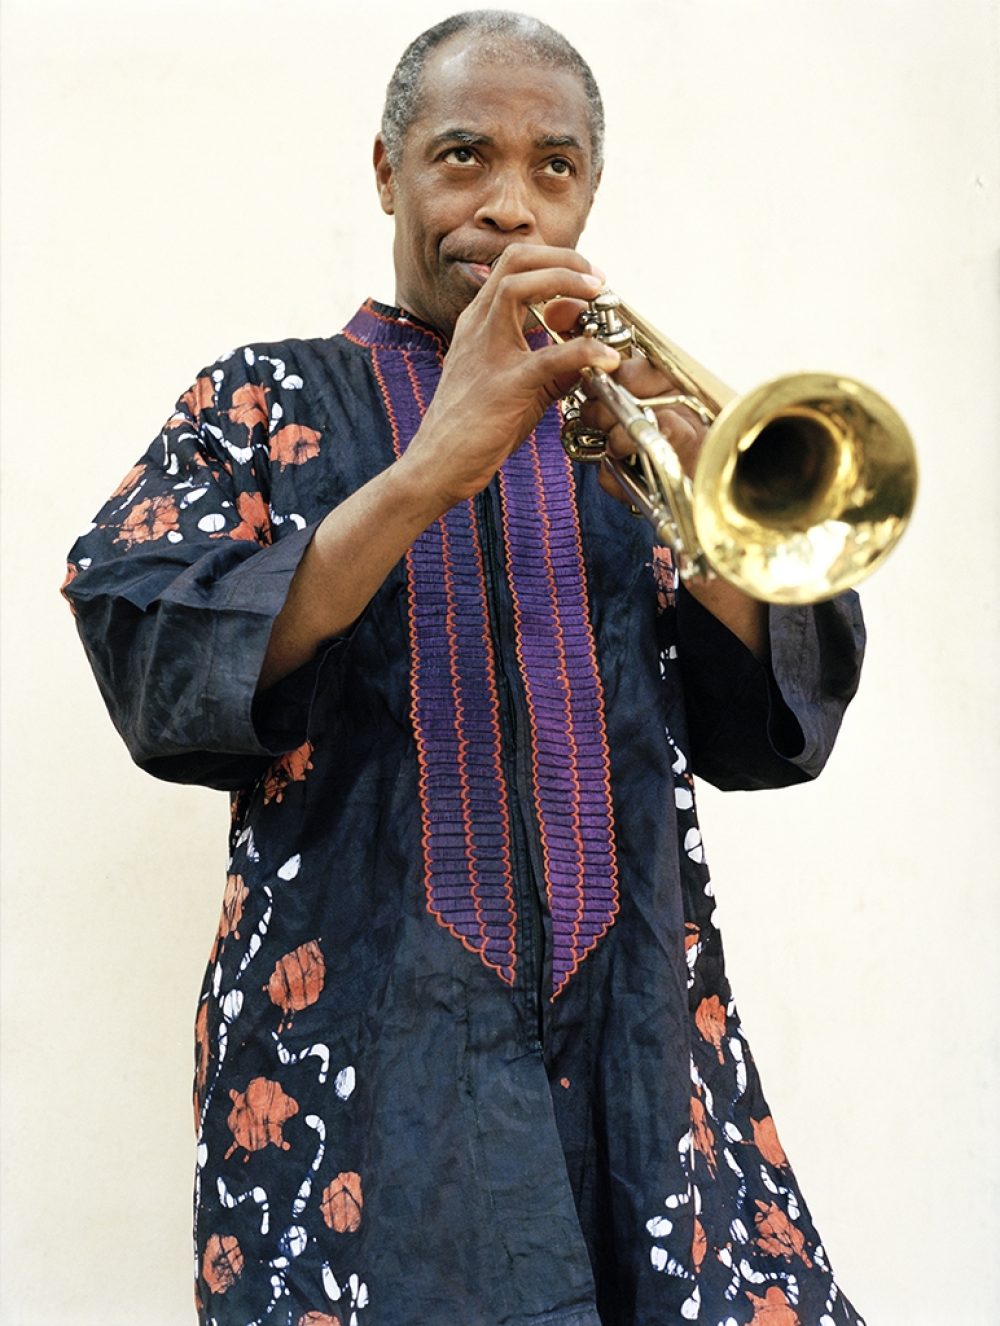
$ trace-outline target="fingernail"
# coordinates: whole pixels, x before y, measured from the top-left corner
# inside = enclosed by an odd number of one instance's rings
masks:
[[[600,269],[592,265],[591,270],[594,277],[598,279],[602,287],[606,284],[606,274]]]

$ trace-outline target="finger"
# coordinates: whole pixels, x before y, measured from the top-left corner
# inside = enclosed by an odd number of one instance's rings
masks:
[[[686,473],[693,475],[707,429],[696,416],[674,409],[665,409],[656,411],[658,427],[677,454]]]
[[[546,304],[559,298],[567,298],[583,303],[592,300],[603,287],[602,278],[592,273],[558,266],[538,269],[533,268],[520,272],[496,274],[492,291],[489,284],[494,281],[493,275],[481,293],[489,298],[493,307],[500,311],[507,311],[520,319],[531,304]]]
[[[608,434],[617,426],[617,420],[608,407],[598,400],[588,400],[583,406],[581,412],[581,421],[588,428],[592,428]]]
[[[638,448],[636,443],[623,427],[617,424],[606,431],[608,440],[607,445],[608,453],[618,459],[624,459],[635,454]]]
[[[607,438],[607,448],[610,454],[620,459],[633,455],[637,449],[636,444],[609,408],[597,400],[590,400],[582,407],[581,420],[584,426],[604,433]]]
[[[580,316],[588,306],[586,301],[558,296],[545,304],[543,312],[546,326],[557,332],[564,337],[578,335],[580,331]]]
[[[679,412],[672,409],[655,410],[657,428],[677,455],[683,469],[689,476],[693,477],[706,429],[697,421],[693,423]],[[617,458],[622,459],[634,454],[639,448],[622,426],[615,425],[610,430],[604,429],[608,434],[608,452]]]
[[[636,354],[624,361],[617,380],[637,397],[642,398],[683,390],[680,383],[667,371],[654,365],[644,355]]]
[[[707,430],[697,417],[677,409],[667,407],[653,410],[656,426],[672,445],[688,447],[697,445]],[[584,424],[609,434],[621,433],[621,437],[617,439],[616,450],[623,453],[627,450],[626,435],[614,413],[601,403],[592,401],[584,405],[581,415]]]
[[[545,388],[553,400],[567,394],[579,381],[582,371],[586,368],[600,369],[609,374],[615,371],[620,360],[616,350],[590,338],[577,338],[563,343],[546,346],[525,357],[522,369],[525,385],[534,388]]]
[[[675,393],[685,395],[689,390],[666,370],[654,365],[643,356],[634,356],[625,360],[616,377],[617,382],[628,389],[639,401]],[[704,422],[695,411],[682,404],[665,407],[671,413],[670,427],[676,427],[684,420],[689,427],[681,429],[680,437],[686,439],[691,428],[699,434],[706,428]],[[664,426],[660,431],[668,432]]]
[[[654,411],[657,427],[677,454],[685,471],[693,475],[706,429],[699,419],[688,412],[670,408],[662,408]],[[608,452],[620,460],[633,454],[637,451],[636,444],[609,409],[600,402],[590,400],[582,409],[581,416],[584,426],[604,432],[608,437]]]
[[[558,267],[596,275],[601,281],[602,287],[605,280],[604,274],[579,253],[572,249],[522,243],[513,243],[494,261],[491,275],[503,276],[527,271]]]
[[[632,506],[632,502],[621,485],[607,466],[602,464],[598,470],[598,482],[604,491],[625,505]]]

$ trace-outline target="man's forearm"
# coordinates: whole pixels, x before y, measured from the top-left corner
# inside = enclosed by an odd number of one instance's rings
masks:
[[[438,497],[413,481],[407,466],[398,460],[331,511],[321,522],[296,571],[284,606],[276,619],[259,678],[258,693],[265,690],[309,660],[323,641],[345,633],[356,621],[392,569],[422,531],[443,512]]]
[[[700,584],[688,582],[685,587],[699,602],[731,631],[751,652],[759,661],[767,661],[769,654],[768,605],[749,597],[724,580],[717,578]]]

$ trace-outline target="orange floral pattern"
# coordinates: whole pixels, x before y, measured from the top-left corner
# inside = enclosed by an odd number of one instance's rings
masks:
[[[273,764],[264,776],[264,788],[263,792],[265,804],[274,801],[280,804],[291,784],[302,781],[313,767],[311,757],[314,747],[309,741],[283,756]]]
[[[713,995],[701,1001],[695,1013],[695,1024],[699,1032],[716,1050],[720,1063],[724,1063],[721,1045],[726,1033],[726,1013],[717,995]]]
[[[752,1123],[754,1144],[768,1163],[778,1168],[787,1168],[788,1161],[777,1135],[773,1119],[769,1115],[760,1120],[752,1119]]]
[[[283,469],[291,465],[299,465],[318,455],[321,435],[318,431],[298,424],[289,424],[276,432],[271,438],[270,451],[272,461]]]
[[[198,377],[193,385],[180,399],[179,405],[188,412],[191,417],[196,420],[214,404],[215,394],[215,384],[211,375],[203,375]]]
[[[175,501],[171,496],[164,495],[147,498],[136,503],[122,521],[115,536],[115,540],[129,548],[137,544],[158,540],[179,531],[179,512]]]
[[[270,999],[288,1015],[301,1010],[315,1003],[319,998],[325,982],[325,965],[323,956],[317,941],[309,941],[282,957],[276,965],[267,986]]]
[[[225,1158],[242,1148],[248,1155],[271,1145],[287,1151],[291,1144],[283,1137],[283,1126],[299,1111],[298,1103],[286,1094],[278,1082],[259,1077],[251,1081],[244,1092],[229,1091],[233,1106],[228,1118],[228,1125],[234,1140]]]
[[[199,1005],[195,1029],[196,1053],[196,1067],[194,1097],[195,1121],[196,1129],[199,1121],[201,1107],[208,1076],[211,1049],[208,1028],[209,1007],[206,1001]]]
[[[747,1290],[747,1297],[754,1308],[751,1326],[803,1326],[801,1319],[791,1305],[785,1293],[780,1287],[775,1286],[768,1289],[762,1298]]]
[[[230,873],[227,877],[220,921],[211,955],[211,961],[216,961],[222,943],[231,935],[239,939],[239,927],[249,891],[241,875]]]
[[[268,506],[260,492],[242,492],[237,495],[236,506],[241,521],[227,536],[233,539],[253,541],[266,546],[274,541]]]
[[[249,891],[241,875],[230,873],[227,877],[219,934],[224,938],[231,934],[239,938],[239,926]]]
[[[652,549],[652,558],[650,563],[655,589],[658,614],[664,613],[674,606],[676,599],[677,575],[670,549],[662,545],[655,545]]]
[[[113,493],[112,497],[121,497],[131,492],[146,474],[148,468],[146,462],[140,462],[127,473]]]
[[[354,1233],[360,1228],[364,1204],[361,1178],[356,1172],[339,1173],[325,1189],[322,1196],[321,1209],[324,1220],[328,1227],[338,1233]]]
[[[242,1274],[244,1267],[244,1257],[237,1239],[232,1236],[213,1234],[207,1241],[202,1261],[202,1276],[213,1293],[224,1294],[232,1287]]]
[[[695,1218],[693,1225],[694,1233],[692,1243],[692,1264],[696,1273],[700,1271],[707,1249],[707,1236],[704,1227],[699,1219]]]
[[[756,1203],[758,1210],[755,1220],[757,1231],[757,1244],[767,1253],[787,1259],[797,1256],[810,1268],[812,1263],[805,1249],[805,1237],[801,1230],[795,1226],[784,1211],[774,1201],[766,1203],[758,1199]]]
[[[266,427],[268,423],[267,388],[256,384],[249,384],[234,390],[232,397],[232,404],[227,413],[232,421],[246,428],[248,443],[255,428],[262,426]]]

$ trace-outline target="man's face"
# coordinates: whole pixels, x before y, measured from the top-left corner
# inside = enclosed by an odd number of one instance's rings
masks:
[[[487,277],[490,263],[511,243],[524,242],[574,248],[584,226],[597,182],[592,159],[589,110],[583,84],[573,72],[520,62],[516,46],[508,63],[476,55],[475,39],[458,34],[432,53],[424,70],[424,105],[407,134],[399,164],[390,166],[380,139],[376,141],[375,162],[382,208],[395,218],[396,303],[450,337],[458,317]]]

